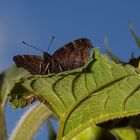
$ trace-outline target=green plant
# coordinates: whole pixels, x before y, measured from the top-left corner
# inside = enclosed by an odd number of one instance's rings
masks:
[[[81,68],[67,72],[63,72],[58,74],[52,74],[44,76],[36,75],[31,75],[22,69],[18,69],[14,67],[2,74],[1,77],[4,77],[1,82],[1,102],[2,100],[1,106],[2,110],[0,116],[3,116],[4,105],[10,90],[10,96],[11,106],[15,109],[25,107],[34,101],[38,100],[42,103],[36,105],[23,117],[12,134],[11,139],[18,140],[26,139],[27,140],[31,139],[39,127],[42,122],[47,121],[52,117],[55,117],[59,123],[59,127],[57,137],[58,140],[67,140],[71,139],[76,140],[88,140],[93,139],[97,140],[102,139],[110,139],[135,140],[139,139],[140,129],[139,131],[140,97],[140,71],[137,67],[139,64],[139,60],[134,66],[135,59],[132,63],[132,57],[129,62],[123,62],[110,52],[108,48],[106,48],[108,55],[115,61],[111,61],[106,55],[101,55],[98,48],[95,48],[92,56],[83,68]],[[7,139],[4,117],[1,117],[0,123],[2,125],[0,133],[1,139]],[[50,139],[54,139],[55,135],[50,123],[48,123],[50,134]],[[131,32],[136,36],[132,28],[130,28]],[[19,70],[19,77],[17,74],[17,70]],[[8,84],[10,80],[12,83]],[[9,75],[6,78],[5,75]]]

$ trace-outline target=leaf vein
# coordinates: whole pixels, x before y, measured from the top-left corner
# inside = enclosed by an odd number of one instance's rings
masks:
[[[129,94],[125,97],[122,104],[122,108],[121,111],[123,112],[125,110],[126,104],[129,98],[134,94],[136,94],[134,93],[140,89],[140,84],[137,85],[139,86],[137,86],[133,89],[131,90]]]
[[[55,94],[56,95],[57,95],[58,99],[61,101],[65,108],[66,108],[66,105],[62,98],[58,95],[60,94],[57,94],[57,91],[55,88],[56,84],[65,77],[62,77],[60,78],[53,83],[52,88]]]
[[[110,96],[107,94],[107,96],[105,100],[103,110],[103,112],[104,114],[107,106],[107,102],[108,102]]]
[[[127,75],[126,77],[126,75],[113,81],[110,83],[106,84],[103,86],[93,91],[90,91],[89,94],[79,99],[76,104],[73,104],[69,110],[65,115],[65,121],[67,121],[70,115],[76,108],[78,106],[85,100],[92,96],[96,96],[98,94],[102,94],[100,93],[99,92],[104,89],[109,87],[110,86],[111,86],[115,83],[124,79],[127,77],[129,77],[133,75],[132,73],[131,75]]]

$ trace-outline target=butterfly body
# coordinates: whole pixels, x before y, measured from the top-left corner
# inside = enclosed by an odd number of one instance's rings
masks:
[[[56,51],[53,55],[51,55],[47,52],[44,52],[42,57],[37,56],[33,55],[18,55],[13,57],[13,59],[18,67],[20,67],[24,68],[34,75],[38,74],[40,75],[44,75],[52,73],[58,73],[63,71],[67,71],[78,68],[83,66],[90,56],[90,55],[89,51],[93,48],[92,44],[89,39],[83,38],[81,38],[67,44],[61,48]]]

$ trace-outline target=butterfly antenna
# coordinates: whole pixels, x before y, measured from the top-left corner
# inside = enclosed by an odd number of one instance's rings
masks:
[[[35,49],[40,51],[44,53],[44,51],[36,47],[29,44],[24,41],[22,41],[22,43]]]
[[[54,36],[52,36],[52,38],[47,50],[47,52],[48,52],[53,42],[54,38]]]

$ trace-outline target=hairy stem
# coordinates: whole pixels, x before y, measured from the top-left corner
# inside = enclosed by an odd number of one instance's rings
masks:
[[[0,103],[0,140],[6,140],[7,139],[7,135],[6,126],[5,118],[2,106]]]

